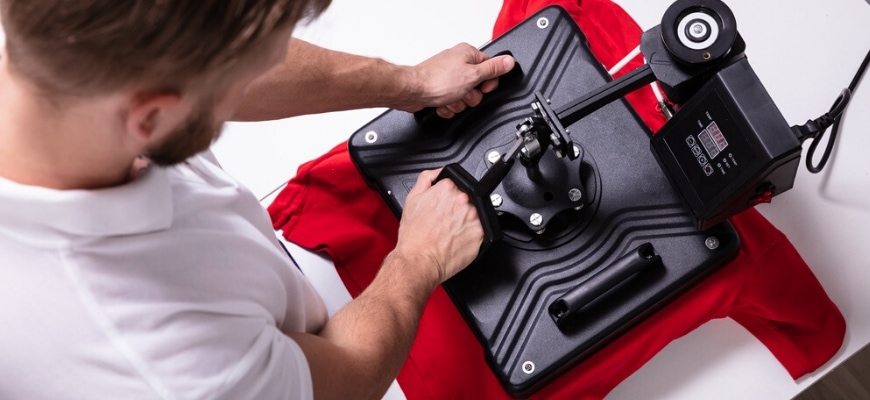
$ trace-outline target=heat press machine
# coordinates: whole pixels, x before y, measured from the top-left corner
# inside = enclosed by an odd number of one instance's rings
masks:
[[[439,119],[431,110],[413,114],[390,109],[354,133],[348,143],[352,159],[370,185],[380,193],[396,215],[401,215],[405,199],[421,170],[444,168],[438,179],[452,179],[476,205],[486,236],[478,259],[464,271],[444,283],[444,287],[485,350],[487,362],[508,393],[516,397],[528,396],[602,347],[733,258],[738,252],[739,237],[726,218],[791,189],[801,158],[802,140],[817,139],[842,111],[850,96],[846,89],[828,114],[801,126],[789,126],[748,63],[732,11],[720,0],[678,0],[666,11],[661,24],[643,33],[639,48],[648,63],[614,80],[590,51],[583,32],[563,9],[552,5],[481,48],[489,55],[512,54],[518,67],[501,78],[499,89],[486,96],[480,105],[449,120]],[[624,98],[625,94],[657,81],[675,108],[663,102],[669,121],[654,136]]]

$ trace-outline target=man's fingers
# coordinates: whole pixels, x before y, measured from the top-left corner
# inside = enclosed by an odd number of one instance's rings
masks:
[[[466,105],[470,107],[474,107],[478,105],[483,99],[483,95],[482,90],[473,89],[464,96],[462,100]]]
[[[426,62],[426,67],[438,66],[440,62],[450,68],[432,68],[433,71],[447,70],[463,79],[454,79],[447,83],[443,83],[436,86],[447,86],[442,92],[432,91],[437,95],[429,102],[436,106],[436,114],[442,118],[449,119],[471,107],[476,107],[482,102],[485,95],[495,90],[498,85],[498,77],[510,72],[515,67],[515,61],[511,55],[503,55],[491,58],[485,53],[467,44],[459,44],[448,52],[442,53],[440,57],[431,59]],[[447,64],[451,57],[456,56],[458,51],[462,53],[461,64]],[[437,74],[436,82],[442,82],[444,78]],[[457,95],[462,95],[459,99],[455,101]],[[454,101],[445,105],[445,101]],[[458,61],[454,57],[453,62]]]
[[[434,182],[441,170],[440,168],[436,170],[425,170],[421,172],[415,184],[409,192],[408,196],[428,189],[436,182]]]
[[[447,109],[455,114],[457,114],[465,110],[467,106],[465,102],[461,101],[460,101],[452,103],[446,106]]]
[[[483,82],[499,77],[511,71],[515,64],[515,60],[510,55],[504,55],[485,60],[479,63],[478,66],[480,73],[480,80]]]
[[[450,119],[452,118],[456,115],[446,107],[445,106],[441,106],[436,108],[436,114],[440,117],[446,119]]]
[[[491,80],[484,81],[480,86],[480,91],[482,94],[486,94],[491,92],[495,90],[498,86],[499,84],[499,80],[497,79],[489,79]]]

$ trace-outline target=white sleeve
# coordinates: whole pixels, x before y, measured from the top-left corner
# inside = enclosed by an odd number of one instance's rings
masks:
[[[267,400],[272,399],[313,399],[312,379],[306,357],[297,343],[274,327],[265,326],[260,336],[256,338],[245,355],[237,363],[232,371],[227,375],[224,387],[219,398],[228,400],[259,399]]]

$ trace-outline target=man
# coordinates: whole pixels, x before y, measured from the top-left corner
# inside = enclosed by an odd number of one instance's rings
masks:
[[[514,64],[508,56],[490,59],[468,45],[456,46],[412,68],[334,52],[290,38],[295,25],[324,11],[330,0],[227,0],[223,2],[130,0],[0,0],[6,43],[0,62],[0,260],[0,398],[246,399],[299,398],[379,398],[395,376],[410,347],[428,293],[474,259],[483,236],[475,210],[450,181],[433,183],[437,170],[422,173],[405,204],[397,247],[385,259],[378,278],[363,294],[327,321],[322,303],[280,247],[266,215],[255,198],[215,166],[206,151],[226,119],[264,119],[358,107],[385,106],[411,111],[434,105],[445,118],[476,104]]]

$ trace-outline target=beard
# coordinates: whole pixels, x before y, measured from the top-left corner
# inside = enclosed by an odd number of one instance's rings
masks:
[[[223,128],[223,123],[215,120],[209,107],[201,105],[179,127],[174,130],[160,143],[147,151],[144,155],[153,163],[160,166],[172,166],[183,162],[189,158],[208,149],[218,138]]]

